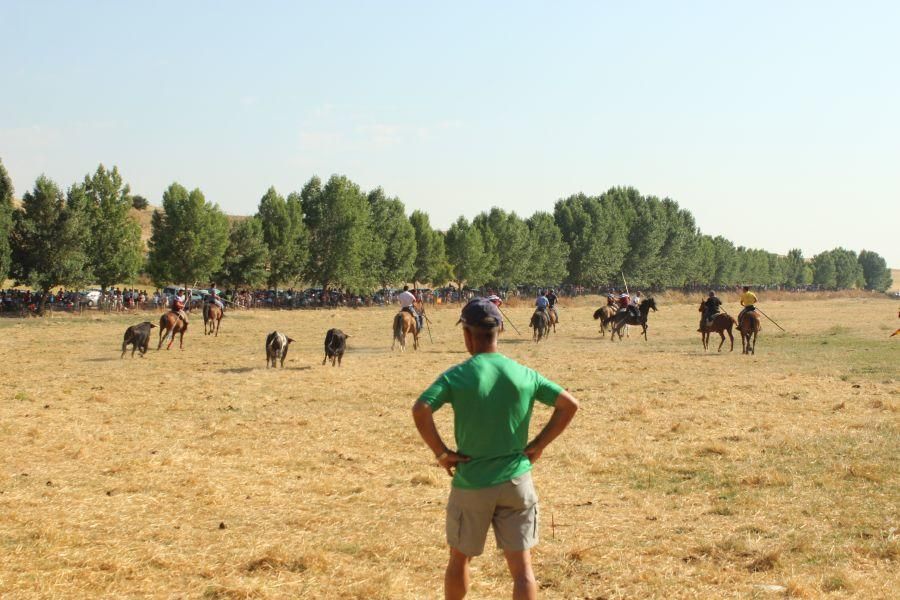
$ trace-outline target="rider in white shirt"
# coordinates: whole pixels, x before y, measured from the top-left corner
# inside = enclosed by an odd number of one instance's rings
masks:
[[[401,311],[405,310],[415,317],[417,325],[417,330],[420,332],[423,326],[422,320],[422,316],[418,314],[414,306],[414,305],[417,300],[415,295],[409,291],[409,286],[404,286],[403,292],[400,293],[397,297],[401,307]]]

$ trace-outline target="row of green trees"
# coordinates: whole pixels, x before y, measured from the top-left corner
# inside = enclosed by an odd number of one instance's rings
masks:
[[[14,207],[11,182],[0,162],[0,279],[10,274],[17,282],[45,290],[61,285],[70,287],[96,281],[102,288],[133,280],[139,272],[147,273],[156,284],[191,284],[213,280],[224,286],[279,287],[308,283],[361,291],[412,281],[506,288],[521,285],[545,286],[566,282],[589,286],[620,283],[623,272],[634,287],[728,286],[743,283],[797,287],[815,284],[831,289],[857,287],[883,291],[892,283],[884,258],[872,251],[854,252],[840,248],[818,254],[809,261],[796,248],[785,256],[738,246],[722,237],[700,233],[691,214],[672,200],[641,196],[634,188],[614,188],[599,196],[575,195],[557,202],[552,213],[538,212],[526,219],[496,207],[470,220],[462,216],[444,232],[433,229],[425,212],[415,211],[408,217],[401,200],[387,196],[380,188],[367,192],[344,176],[332,176],[325,184],[316,176],[286,198],[271,187],[262,197],[253,217],[230,219],[198,189],[190,190],[175,182],[163,194],[161,208],[152,212],[152,233],[146,253],[131,208],[147,206],[146,199],[133,195],[117,170],[102,167],[64,191],[43,175]]]

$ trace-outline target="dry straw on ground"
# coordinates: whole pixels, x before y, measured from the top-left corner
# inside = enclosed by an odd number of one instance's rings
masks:
[[[140,316],[0,320],[0,596],[63,598],[124,597],[249,598],[439,598],[445,555],[442,511],[449,483],[418,438],[408,411],[415,397],[440,371],[466,358],[453,307],[431,311],[433,341],[417,352],[390,354],[390,309],[228,313],[217,339],[202,336],[200,323],[192,323],[184,351],[151,351],[145,359],[118,359],[122,331]],[[633,337],[622,343],[599,339],[590,303],[574,303],[562,311],[559,332],[538,346],[508,329],[501,350],[567,386],[584,406],[570,430],[548,450],[534,472],[542,504],[542,540],[534,556],[544,598],[604,598],[891,597],[900,587],[898,339],[887,337],[895,327],[897,306],[888,300],[852,299],[788,302],[763,299],[763,307],[790,331],[782,334],[765,321],[756,357],[701,351],[695,304],[664,302],[652,317],[649,343]],[[504,563],[489,540],[487,553],[475,562],[472,598],[505,598],[510,593]],[[264,336],[276,328],[296,338],[284,370],[265,370]],[[332,326],[351,334],[343,369],[321,366],[323,333]],[[527,324],[529,308],[509,311],[520,330]],[[450,410],[438,412],[441,430],[451,436]],[[549,411],[537,408],[534,428],[545,422]]]

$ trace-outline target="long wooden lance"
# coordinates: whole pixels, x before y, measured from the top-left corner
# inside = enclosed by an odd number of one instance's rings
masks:
[[[784,332],[786,332],[787,331],[783,328],[776,322],[767,315],[761,310],[757,307],[755,307],[755,310],[759,312],[780,329]]]
[[[498,305],[498,309],[506,320],[510,323],[517,334],[521,336],[521,333],[503,310]]]
[[[630,298],[630,293],[628,289],[627,280],[625,279],[624,272],[622,271],[620,271],[625,287],[626,295],[627,293]]]

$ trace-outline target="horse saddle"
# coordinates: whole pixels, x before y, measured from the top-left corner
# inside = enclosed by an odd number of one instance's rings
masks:
[[[714,313],[708,314],[706,318],[706,323],[709,327],[710,326],[714,323],[715,319],[721,314],[723,314],[721,310],[718,310]]]

